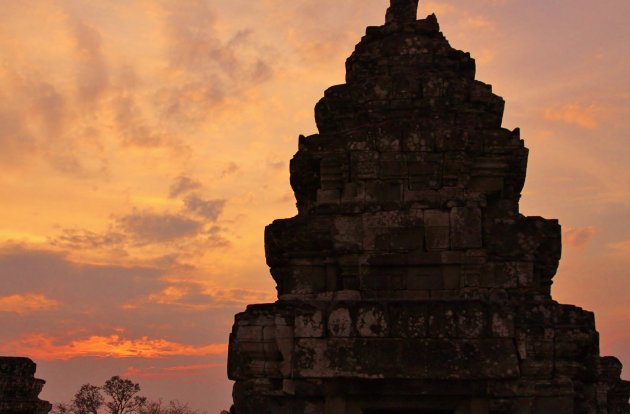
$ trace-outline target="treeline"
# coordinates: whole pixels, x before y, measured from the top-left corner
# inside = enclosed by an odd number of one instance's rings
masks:
[[[103,386],[96,386],[89,384],[82,385],[70,403],[59,403],[54,406],[50,414],[100,414],[104,413],[113,414],[207,414],[189,408],[187,404],[175,400],[165,403],[161,400],[151,401],[139,394],[141,390],[140,385],[130,380],[113,375]]]

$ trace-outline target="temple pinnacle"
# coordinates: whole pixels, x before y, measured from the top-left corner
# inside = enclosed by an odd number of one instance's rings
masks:
[[[419,0],[390,0],[390,6],[387,11],[386,16],[386,24],[397,23],[405,23],[412,22],[417,20],[417,12]]]

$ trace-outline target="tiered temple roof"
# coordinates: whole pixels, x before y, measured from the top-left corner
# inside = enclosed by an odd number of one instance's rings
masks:
[[[614,357],[601,358],[593,314],[574,306],[560,305],[551,298],[550,289],[561,255],[561,232],[557,220],[522,216],[518,207],[525,179],[528,151],[518,131],[502,128],[504,100],[492,92],[491,86],[475,79],[475,62],[469,54],[452,48],[441,32],[435,15],[416,20],[418,0],[392,0],[384,26],[370,27],[346,63],[346,83],[329,88],[314,110],[319,134],[299,138],[299,150],[291,162],[291,183],[297,202],[298,216],[273,222],[265,231],[266,257],[279,292],[276,304],[253,305],[237,316],[230,342],[229,375],[234,381],[235,413],[331,413],[586,414],[628,413],[629,383],[620,379],[621,365]]]

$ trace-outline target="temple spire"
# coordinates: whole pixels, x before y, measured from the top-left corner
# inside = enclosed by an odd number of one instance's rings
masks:
[[[386,16],[386,24],[397,23],[405,23],[412,22],[417,20],[417,12],[419,0],[390,0],[390,6],[387,11]]]

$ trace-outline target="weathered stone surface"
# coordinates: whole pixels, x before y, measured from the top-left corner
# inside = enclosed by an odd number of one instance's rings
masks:
[[[36,369],[36,365],[28,358],[8,357],[0,357],[0,413],[7,414],[46,414],[52,409],[52,405],[46,401],[42,401],[38,397],[46,381],[34,377]]]
[[[630,383],[621,380],[621,364],[613,357],[601,358],[593,313],[552,301],[550,289],[562,253],[558,221],[520,215],[518,205],[525,179],[528,153],[518,131],[501,128],[504,100],[492,92],[491,86],[475,80],[475,62],[469,54],[453,49],[440,31],[435,15],[416,21],[417,0],[391,0],[384,27],[370,27],[346,63],[346,83],[329,88],[314,110],[319,134],[299,138],[299,148],[291,163],[291,185],[297,198],[298,216],[274,221],[265,231],[266,258],[280,295],[277,304],[251,306],[237,317],[230,340],[228,375],[234,380],[235,413],[294,413],[375,414],[408,412],[474,414],[596,414],[629,413]]]

